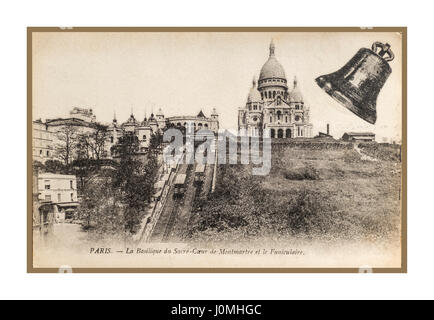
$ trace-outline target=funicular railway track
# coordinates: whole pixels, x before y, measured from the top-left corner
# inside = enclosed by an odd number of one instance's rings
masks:
[[[176,196],[176,191],[175,189],[172,196],[173,198],[173,205],[170,209],[170,213],[169,218],[165,227],[162,239],[162,242],[168,242],[173,235],[174,226],[177,221],[179,214],[180,210],[183,206],[185,202],[185,197]],[[188,186],[188,184],[190,177],[191,169],[192,165],[183,165],[185,166],[181,172],[180,175],[185,174],[186,176],[186,181],[183,183]]]
[[[178,205],[175,203],[170,214],[170,216],[165,229],[164,232],[162,239],[162,242],[168,242],[169,239],[174,226],[180,205]]]
[[[205,164],[195,164],[181,164],[177,173],[175,180],[168,193],[168,198],[165,204],[162,212],[152,233],[150,240],[154,242],[164,242],[179,241],[183,239],[188,228],[188,224],[192,216],[193,205],[196,198],[204,195],[203,189],[205,184],[210,190],[213,170],[210,170],[210,166]],[[182,186],[179,180],[183,180]]]
[[[170,195],[171,198],[170,205],[166,206],[165,211],[165,220],[162,219],[161,223],[165,225],[160,227],[161,232],[159,237],[162,242],[168,242],[174,238],[179,237],[179,229],[175,226],[181,222],[182,222],[183,216],[183,210],[186,205],[190,205],[185,201],[191,201],[191,199],[187,199],[185,195],[189,190],[190,188],[194,188],[193,184],[194,176],[194,170],[193,172],[194,165],[188,164],[183,164],[180,171],[177,175],[177,179],[178,178],[185,175],[185,180],[182,187],[182,192],[179,192],[178,186],[176,184],[176,180]]]

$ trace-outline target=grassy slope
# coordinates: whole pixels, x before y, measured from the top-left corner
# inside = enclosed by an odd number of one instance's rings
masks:
[[[273,145],[272,168],[269,175],[263,177],[251,176],[251,167],[242,165],[220,165],[216,193],[203,203],[196,203],[196,211],[190,225],[190,240],[208,241],[229,240],[242,240],[261,237],[310,237],[361,239],[370,241],[399,240],[400,212],[400,203],[399,199],[401,172],[401,165],[395,157],[381,157],[388,160],[372,161],[362,161],[359,154],[348,145],[333,144],[331,149],[327,149],[327,144],[314,145],[307,143],[284,145]],[[388,146],[379,146],[381,154],[386,154],[390,151]]]

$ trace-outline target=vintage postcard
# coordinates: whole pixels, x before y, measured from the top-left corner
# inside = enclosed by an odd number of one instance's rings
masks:
[[[406,199],[406,69],[407,32],[405,27],[377,28],[32,28],[28,29],[28,272],[407,272]]]

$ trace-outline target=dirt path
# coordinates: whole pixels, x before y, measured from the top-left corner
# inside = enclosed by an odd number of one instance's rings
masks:
[[[358,147],[357,143],[355,143],[353,144],[354,150],[360,154],[361,158],[361,160],[374,161],[378,161],[378,159],[371,157],[363,153],[362,152],[360,148]]]

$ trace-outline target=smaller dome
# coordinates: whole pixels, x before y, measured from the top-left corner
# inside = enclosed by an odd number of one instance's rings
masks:
[[[141,122],[141,126],[147,126],[148,125],[148,121],[146,116],[145,116],[143,121]]]
[[[289,97],[288,98],[289,102],[303,102],[303,97],[297,85],[297,80],[295,76],[294,81],[294,86],[293,90],[289,93]]]
[[[136,120],[133,114],[131,114],[126,123],[131,124],[136,124],[137,121]]]
[[[256,84],[256,80],[254,79],[253,78],[252,85],[252,86],[249,92],[247,99],[247,103],[253,102],[257,102],[261,101],[261,96],[257,88]]]

